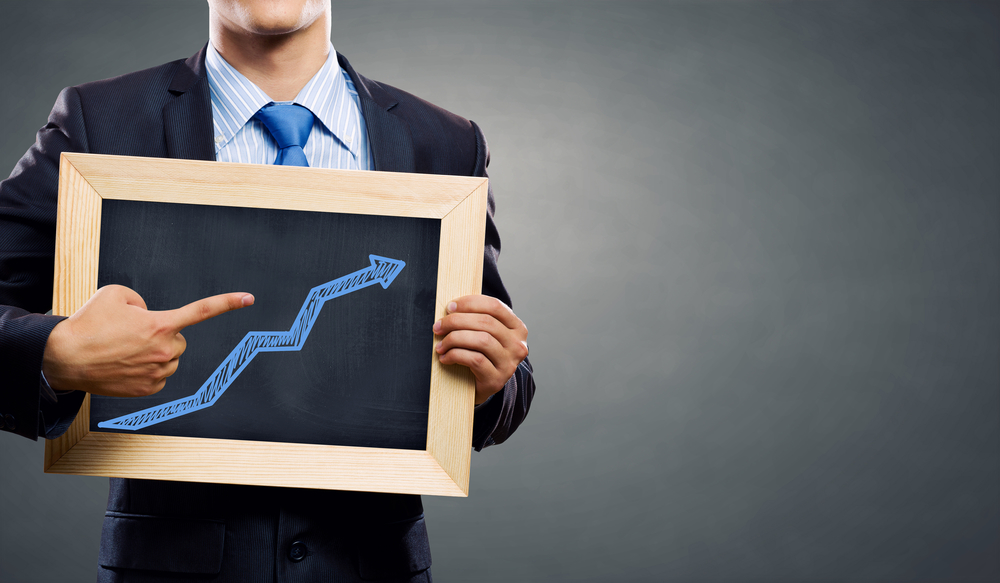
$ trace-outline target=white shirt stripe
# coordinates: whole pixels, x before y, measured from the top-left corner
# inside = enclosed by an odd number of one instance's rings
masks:
[[[336,61],[336,52],[331,44],[327,60],[321,68],[303,88],[292,102],[308,108],[316,117],[310,136],[303,150],[311,167],[369,170],[374,169],[358,95],[352,80]],[[216,160],[226,162],[273,164],[279,148],[262,122],[252,118],[258,110],[272,101],[262,90],[231,66],[209,42],[206,58],[206,67],[210,88],[214,123]]]

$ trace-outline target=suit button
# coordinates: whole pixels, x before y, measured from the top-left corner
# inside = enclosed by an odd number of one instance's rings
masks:
[[[299,541],[294,541],[289,549],[288,557],[291,561],[296,562],[302,561],[306,556],[308,551],[307,546],[303,543]]]
[[[6,427],[6,429],[10,431],[14,431],[16,427],[14,415],[8,414],[4,415],[4,419]]]

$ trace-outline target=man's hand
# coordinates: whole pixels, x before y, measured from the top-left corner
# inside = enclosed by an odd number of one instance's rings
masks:
[[[469,295],[455,300],[448,305],[446,316],[433,325],[434,334],[445,336],[436,346],[441,364],[460,364],[471,369],[476,379],[476,404],[480,404],[492,395],[500,391],[515,371],[517,366],[528,354],[526,327],[507,305],[493,297],[482,295]]]
[[[228,293],[202,299],[174,310],[164,311],[147,311],[145,301],[134,291],[124,286],[111,285],[100,288],[74,315],[54,326],[47,342],[43,359],[43,372],[50,386],[56,390],[81,390],[100,395],[126,397],[152,395],[163,388],[167,378],[176,372],[180,356],[186,348],[186,342],[180,331],[184,328],[228,311],[254,304],[254,297],[246,293]]]

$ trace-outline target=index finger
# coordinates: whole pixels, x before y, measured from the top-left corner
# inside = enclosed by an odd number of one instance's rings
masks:
[[[505,303],[493,297],[484,295],[469,295],[453,300],[447,307],[447,313],[453,313],[457,312],[490,314],[509,329],[515,329],[524,324]]]
[[[234,292],[209,297],[198,300],[176,309],[162,312],[163,315],[169,319],[178,332],[184,328],[201,322],[226,312],[254,304],[254,296],[244,292]]]

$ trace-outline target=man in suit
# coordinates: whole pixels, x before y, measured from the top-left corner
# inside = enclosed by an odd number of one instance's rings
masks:
[[[276,144],[255,115],[236,128],[229,142],[216,135],[225,101],[214,92],[230,69],[273,102],[308,101],[300,94],[323,71],[342,73],[366,147],[358,151],[317,113],[310,139],[323,140],[349,151],[345,155],[362,169],[485,176],[488,154],[484,137],[476,125],[404,92],[359,76],[343,57],[330,57],[330,0],[210,0],[210,45],[191,58],[121,77],[63,90],[36,142],[0,187],[0,310],[0,413],[4,429],[29,437],[58,435],[73,420],[84,392],[126,397],[156,393],[176,368],[185,346],[182,327],[253,303],[252,295],[240,292],[207,298],[170,312],[149,312],[136,292],[120,287],[103,288],[71,318],[44,316],[51,294],[58,159],[62,151],[214,160],[223,159],[230,142],[238,148],[240,131],[266,136],[261,149],[273,152]],[[419,496],[408,496],[113,479],[101,542],[99,581],[166,581],[194,579],[215,581],[354,580],[429,581],[430,557]],[[515,316],[495,265],[500,246],[489,197],[482,294],[454,299],[445,317],[434,325],[440,362],[470,367],[476,378],[476,407],[473,445],[477,449],[504,441],[526,416],[534,388],[523,323]],[[300,151],[317,166],[316,148]]]

